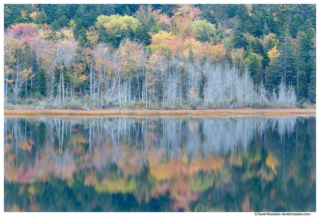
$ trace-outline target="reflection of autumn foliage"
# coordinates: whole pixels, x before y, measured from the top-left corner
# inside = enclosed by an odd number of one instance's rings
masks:
[[[189,125],[189,130],[192,134],[194,130],[195,129],[199,126],[198,125],[197,123],[192,123],[192,121]]]
[[[12,206],[9,210],[8,212],[20,212],[21,211],[18,205],[15,204],[13,205]]]
[[[4,154],[5,154],[9,152],[12,148],[10,145],[6,144],[5,143]]]
[[[210,155],[206,158],[200,157],[196,160],[194,159],[188,164],[186,154],[181,159],[177,161],[171,160],[167,164],[161,163],[149,163],[149,171],[151,176],[160,182],[170,182],[171,186],[169,190],[170,192],[170,196],[175,202],[174,206],[172,207],[175,212],[180,209],[189,210],[188,204],[198,199],[200,189],[195,189],[198,188],[194,179],[197,178],[200,171],[210,174],[212,172],[217,172],[221,171],[224,163],[224,160],[218,155],[214,157]],[[160,192],[159,189],[161,189],[162,194],[166,193],[163,190],[168,188],[164,187],[156,186],[157,189],[153,190],[154,191]],[[213,185],[213,179],[209,181],[205,180],[208,185],[205,186],[205,189]],[[157,193],[152,193],[151,196],[156,197]]]
[[[276,175],[277,173],[275,169],[275,167],[279,166],[279,163],[276,157],[275,157],[271,154],[270,153],[266,160],[266,164],[269,168],[273,170]]]
[[[136,183],[135,179],[132,178],[128,180],[122,178],[110,179],[105,177],[102,181],[100,185],[100,183],[96,184],[95,189],[98,193],[102,193],[106,192],[111,193],[130,193],[136,189]]]
[[[241,206],[242,207],[242,211],[246,212],[250,212],[254,211],[250,208],[250,194],[247,194],[244,201]]]
[[[10,140],[10,142],[13,138],[12,134],[7,135],[4,139],[6,140]]]
[[[61,161],[56,163],[55,171],[55,175],[60,175],[62,179],[71,179],[73,175],[73,174],[76,170],[76,168],[74,160],[69,150],[66,150],[63,154]]]
[[[249,180],[260,181],[267,184],[275,184],[277,179],[277,173],[280,162],[276,152],[272,152],[268,149],[262,152],[260,148],[252,148],[245,151],[238,151],[225,153],[219,152],[205,154],[195,149],[188,152],[183,148],[188,144],[181,146],[168,146],[158,144],[162,137],[160,133],[161,128],[151,121],[140,134],[143,138],[137,142],[118,133],[102,130],[87,137],[82,126],[78,124],[74,125],[59,146],[49,143],[41,147],[29,140],[23,137],[17,140],[9,134],[6,138],[4,149],[5,158],[4,163],[5,181],[10,182],[20,183],[17,192],[22,196],[30,197],[30,205],[24,210],[33,211],[41,210],[36,199],[42,191],[36,186],[38,182],[48,182],[52,176],[61,180],[65,180],[64,186],[75,188],[81,186],[90,187],[98,193],[117,194],[131,194],[140,204],[152,202],[156,199],[170,198],[170,211],[212,211],[221,209],[225,212],[226,206],[215,206],[209,205],[217,201],[217,195],[237,197],[232,192],[236,180],[241,186]],[[256,201],[257,194],[250,191],[250,195],[245,193],[239,197],[237,210],[248,211],[256,210],[251,202]],[[285,205],[283,195],[275,190],[271,192],[266,190],[267,198],[280,207]],[[197,121],[193,120],[185,124],[185,131],[190,135],[194,135],[203,129]],[[315,175],[315,170],[307,174],[308,178],[307,187],[314,187]],[[296,170],[296,165],[291,161],[291,167],[286,174],[288,178],[294,177]],[[293,180],[298,184],[303,184],[302,180]],[[176,148],[174,157],[170,151]],[[140,124],[141,120],[135,120]],[[20,156],[26,154],[25,158]],[[202,202],[207,199],[207,203]]]
[[[231,166],[239,167],[241,168],[243,164],[242,157],[240,154],[238,155],[231,155],[229,161]]]
[[[30,152],[33,144],[33,141],[32,143],[30,139],[29,138],[29,142],[24,140],[25,141],[21,141],[20,140],[19,145],[21,148],[21,149],[26,150]]]
[[[96,175],[96,171],[92,171],[88,173],[87,173],[85,177],[85,180],[84,185],[87,186],[94,186],[98,183]]]

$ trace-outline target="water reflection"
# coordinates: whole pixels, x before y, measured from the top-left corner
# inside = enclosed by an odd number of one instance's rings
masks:
[[[5,161],[4,165],[5,189],[5,210],[22,211],[315,211],[315,117],[305,118],[290,117],[284,118],[163,118],[156,119],[144,118],[71,119],[65,118],[5,118]]]

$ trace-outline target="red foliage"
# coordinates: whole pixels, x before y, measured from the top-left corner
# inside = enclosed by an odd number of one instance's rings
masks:
[[[16,27],[12,28],[8,27],[7,31],[10,32],[11,32],[15,35],[20,37],[20,39],[22,39],[26,37],[29,38],[35,35],[37,35],[38,31],[36,31],[35,27],[29,24],[24,24],[24,23],[22,24],[17,24]],[[28,39],[23,39],[26,40]]]

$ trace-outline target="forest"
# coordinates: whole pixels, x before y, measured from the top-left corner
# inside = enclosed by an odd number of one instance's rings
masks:
[[[4,4],[4,95],[5,109],[19,107],[37,109],[190,109],[237,108],[249,107],[253,108],[308,107],[316,103],[316,5],[306,4],[284,5],[235,4],[213,5],[183,5],[91,4]]]

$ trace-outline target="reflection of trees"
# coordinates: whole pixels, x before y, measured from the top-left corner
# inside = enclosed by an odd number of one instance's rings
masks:
[[[74,191],[74,197],[69,197],[67,201],[76,211],[76,205],[70,199],[78,200],[90,210],[106,209],[99,200],[101,196],[109,200],[109,209],[121,208],[112,196],[129,196],[137,202],[132,208],[141,203],[152,203],[167,199],[166,206],[160,208],[168,210],[229,211],[266,211],[315,211],[315,118],[300,118],[292,117],[274,119],[261,118],[203,119],[136,119],[132,118],[88,119],[84,120],[55,118],[23,119],[5,119],[5,186],[10,192],[7,196],[15,196],[21,185],[33,186],[35,190],[32,201],[42,208],[47,208],[45,202],[41,200],[49,188],[57,199],[56,193],[65,194],[67,190],[73,190],[77,188],[87,194],[85,198],[78,191]],[[18,203],[20,209],[30,210],[30,199],[22,196],[21,203],[29,203],[27,208]],[[11,208],[16,203],[6,202],[5,208]],[[53,183],[53,181],[59,181],[59,186]],[[93,200],[80,200],[91,197]],[[49,183],[47,189],[43,182]],[[61,189],[55,191],[56,186]],[[44,133],[40,137],[39,132]],[[17,191],[13,185],[17,185]],[[59,202],[61,206],[67,206]]]

